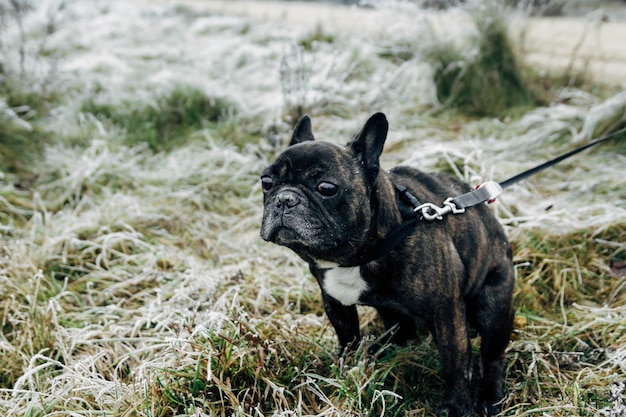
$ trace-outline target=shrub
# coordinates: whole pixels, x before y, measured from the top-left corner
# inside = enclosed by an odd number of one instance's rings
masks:
[[[307,51],[310,51],[314,49],[315,44],[320,43],[325,43],[332,44],[335,39],[333,35],[326,32],[322,28],[321,24],[318,24],[313,32],[302,38],[298,42],[298,44]]]
[[[0,99],[0,171],[16,172],[21,170],[35,159],[40,156],[44,147],[43,145],[51,141],[51,134],[29,120],[31,116],[38,112],[25,102],[14,107],[10,105],[17,103],[13,97],[7,97],[12,103]],[[41,102],[36,107],[42,107]]]
[[[524,81],[522,70],[507,34],[506,21],[502,15],[491,8],[483,12],[473,14],[478,33],[469,49],[471,54],[467,54],[450,44],[439,44],[426,53],[426,58],[436,66],[435,77],[437,96],[444,106],[454,108],[473,116],[496,116],[513,107],[537,104],[537,100]]]
[[[157,97],[153,103],[147,104],[141,104],[126,102],[119,105],[101,104],[92,99],[83,104],[83,111],[90,113],[104,121],[120,127],[125,131],[125,141],[130,145],[145,143],[154,151],[170,150],[186,142],[190,133],[203,127],[208,123],[215,123],[220,121],[224,115],[232,109],[233,105],[226,100],[209,96],[199,89],[191,87],[178,87],[164,95]]]

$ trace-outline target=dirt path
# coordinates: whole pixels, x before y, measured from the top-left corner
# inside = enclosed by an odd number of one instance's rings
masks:
[[[626,21],[603,21],[603,13],[597,13],[588,18],[534,18],[530,19],[516,18],[511,21],[511,34],[524,50],[527,62],[549,70],[563,70],[571,67],[576,70],[585,70],[593,79],[610,84],[626,86]],[[390,32],[404,31],[408,34],[417,32],[420,25],[427,25],[440,35],[469,30],[472,24],[467,15],[460,11],[432,12],[416,15],[406,10],[377,10],[316,3],[267,1],[262,2],[231,0],[187,0],[196,6],[220,13],[242,15],[294,25],[303,28],[308,27],[312,29],[319,25],[330,30],[354,34],[358,33],[374,36]]]

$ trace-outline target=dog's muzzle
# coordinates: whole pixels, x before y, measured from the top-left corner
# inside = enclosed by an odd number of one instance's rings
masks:
[[[301,198],[295,191],[289,190],[283,190],[276,195],[275,200],[275,204],[276,208],[283,208],[283,210],[290,209],[300,204],[301,202]]]
[[[306,229],[308,216],[305,216],[302,211],[305,199],[296,189],[290,188],[285,188],[278,191],[268,202],[265,209],[261,230],[261,235],[264,239],[280,244],[284,244],[291,241],[301,241]]]

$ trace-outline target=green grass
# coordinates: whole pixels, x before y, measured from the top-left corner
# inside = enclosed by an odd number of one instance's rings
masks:
[[[299,45],[307,51],[312,51],[316,44],[323,43],[332,44],[336,38],[331,34],[325,31],[324,30],[321,24],[318,24],[312,32],[301,38],[298,42]]]
[[[52,142],[52,134],[42,127],[40,121],[47,117],[51,108],[55,106],[59,98],[53,93],[45,93],[27,90],[6,76],[0,82],[0,169],[4,171],[17,172],[34,163],[42,156],[45,145]]]
[[[609,242],[624,242],[626,238],[626,224],[619,223],[615,225],[607,225],[606,229],[596,232],[581,230],[569,235],[556,237],[535,232],[528,235],[523,242],[519,242],[516,251],[516,259],[520,266],[518,270],[524,277],[525,286],[518,290],[517,306],[534,312],[547,307],[557,314],[563,307],[570,307],[573,303],[584,304],[592,303],[596,300],[603,300],[603,304],[611,306],[619,302],[619,292],[615,293],[616,278],[611,273],[611,265],[626,260],[626,251],[623,247],[613,246]]]
[[[37,158],[41,157],[44,144],[51,142],[51,135],[37,126],[18,124],[13,120],[5,116],[0,115],[0,167],[3,171],[14,172],[20,171],[30,164],[37,161]]]
[[[90,99],[83,104],[83,111],[94,115],[109,125],[123,129],[125,143],[131,146],[141,144],[147,144],[150,149],[156,152],[172,150],[185,144],[189,139],[190,134],[203,128],[217,123],[224,119],[235,110],[234,105],[223,98],[213,97],[196,88],[183,86],[174,88],[169,92],[161,96],[157,96],[152,103],[136,103],[130,102],[118,104],[99,103],[96,98]]]
[[[187,412],[199,404],[210,404],[228,414],[240,412],[249,415],[259,411],[265,414],[279,408],[314,414],[330,409],[348,410],[359,415],[404,415],[408,411],[429,416],[440,398],[441,382],[437,374],[439,367],[435,350],[428,337],[412,347],[387,349],[373,358],[366,348],[374,341],[367,341],[354,353],[339,359],[330,330],[301,327],[289,328],[284,316],[297,317],[300,312],[289,307],[296,304],[285,299],[280,282],[272,283],[274,304],[267,311],[253,312],[258,293],[248,291],[255,288],[253,277],[239,277],[250,282],[239,282],[242,308],[228,313],[229,318],[219,331],[198,335],[191,343],[197,362],[164,370],[159,388],[179,413]],[[590,370],[597,366],[608,380],[618,378],[618,369],[611,370],[606,364],[608,351],[599,350],[599,346],[622,346],[625,342],[623,320],[602,320],[604,308],[618,308],[624,305],[623,283],[607,273],[611,262],[623,259],[626,253],[603,242],[622,242],[626,233],[626,224],[620,223],[594,235],[583,231],[560,237],[531,233],[522,241],[515,241],[518,272],[515,302],[518,312],[515,336],[508,353],[507,384],[510,395],[506,405],[513,412],[517,407],[562,415],[598,415],[598,410],[610,406],[610,391]],[[308,300],[316,306],[300,307],[317,316],[322,314],[320,301]],[[380,333],[379,325],[367,320],[364,329],[366,333]],[[373,318],[366,310],[364,317]]]

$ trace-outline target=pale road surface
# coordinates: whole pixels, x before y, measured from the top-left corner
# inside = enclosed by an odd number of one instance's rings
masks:
[[[558,17],[554,18],[514,18],[511,22],[511,36],[522,48],[526,62],[548,70],[560,70],[568,68],[574,62],[573,69],[585,69],[594,80],[620,86],[626,86],[626,20],[611,21],[610,13],[597,12],[585,18]],[[238,15],[311,29],[321,25],[322,29],[369,36],[396,31],[418,32],[415,28],[426,25],[439,36],[445,37],[447,32],[471,29],[472,23],[465,13],[458,10],[424,13],[419,16],[399,9],[391,10],[376,10],[319,3],[267,1],[221,0],[186,0],[188,4],[213,12]],[[608,15],[608,21],[604,21],[603,17]]]

